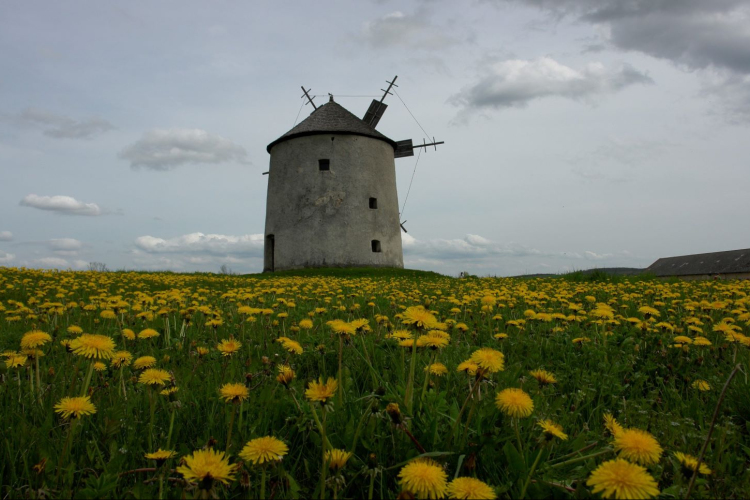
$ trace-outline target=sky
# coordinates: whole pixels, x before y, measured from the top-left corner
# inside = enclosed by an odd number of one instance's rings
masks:
[[[408,233],[402,233],[405,267],[455,275],[462,271],[483,276],[554,273],[599,267],[646,267],[660,257],[750,248],[750,0],[540,0],[249,2],[149,1],[105,2],[72,0],[67,2],[0,2],[0,256],[0,266],[85,269],[94,261],[115,270],[219,271],[222,265],[238,273],[261,272],[269,155],[265,147],[313,111],[301,97],[303,84],[323,104],[329,94],[358,117],[396,74],[398,86],[377,129],[393,140],[446,141],[436,150],[396,160],[399,200]]]

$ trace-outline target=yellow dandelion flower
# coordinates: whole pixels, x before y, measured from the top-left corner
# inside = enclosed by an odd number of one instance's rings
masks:
[[[552,373],[542,369],[537,369],[539,370],[534,370],[530,372],[531,376],[537,380],[540,385],[544,386],[549,384],[553,384],[557,383],[557,379],[555,377]]]
[[[534,406],[533,401],[529,395],[521,389],[515,388],[507,388],[496,395],[496,406],[504,413],[509,416],[517,418],[528,417],[533,412]]]
[[[710,346],[712,345],[711,341],[704,337],[700,336],[696,336],[693,340],[693,345],[698,346]]]
[[[704,462],[701,462],[698,468],[698,459],[690,455],[679,452],[674,452],[674,456],[688,473],[685,475],[690,475],[694,472],[697,467],[700,474],[707,475],[712,474],[712,471],[706,466]]]
[[[308,400],[312,402],[317,402],[326,403],[326,401],[334,396],[338,387],[338,382],[333,377],[329,377],[325,384],[321,378],[317,381],[310,382],[305,392],[305,395]]]
[[[114,340],[110,337],[104,335],[94,334],[83,334],[72,340],[70,346],[75,354],[88,358],[101,359],[109,359],[114,355],[115,344]]]
[[[565,434],[562,427],[558,424],[552,421],[553,420],[542,420],[537,423],[542,429],[545,434],[551,437],[556,437],[562,440],[567,440],[568,438],[567,434]]]
[[[442,376],[448,373],[448,369],[444,364],[440,363],[434,363],[429,365],[425,369],[426,372],[427,370],[430,374],[438,376]]]
[[[227,383],[221,387],[220,392],[221,396],[227,403],[231,402],[235,403],[245,401],[249,396],[249,392],[247,387],[242,383]]]
[[[63,418],[68,419],[72,417],[76,418],[97,413],[96,412],[96,408],[90,400],[89,396],[83,396],[79,397],[64,397],[54,406],[55,412],[60,414]]]
[[[246,443],[239,455],[243,459],[256,465],[265,463],[266,462],[281,461],[284,456],[288,453],[288,447],[284,442],[274,437],[267,436],[254,439]]]
[[[176,451],[167,450],[163,450],[160,448],[156,452],[148,453],[144,454],[144,458],[151,460],[155,460],[158,467],[162,464],[167,460],[177,455]]]
[[[127,351],[118,351],[113,354],[111,361],[113,367],[118,368],[125,366],[129,366],[133,357],[131,353]]]
[[[624,430],[624,429],[617,421],[612,414],[608,413],[604,414],[605,427],[613,437]]]
[[[458,365],[457,370],[458,372],[465,371],[468,375],[472,376],[476,375],[477,371],[480,368],[477,364],[470,360],[466,360]]]
[[[52,339],[50,335],[44,332],[36,330],[28,332],[24,334],[21,340],[21,349],[34,349],[43,345],[51,341]]]
[[[613,444],[620,457],[644,465],[649,465],[657,463],[663,451],[661,447],[653,435],[645,431],[638,429],[625,429],[615,435]]]
[[[394,424],[398,425],[402,423],[402,417],[398,403],[389,403],[386,407],[386,412],[389,416]]]
[[[105,364],[102,362],[95,362],[93,365],[93,369],[98,372],[105,371],[107,368],[106,364]]]
[[[151,356],[141,356],[134,361],[133,366],[136,370],[137,369],[149,368],[155,365],[157,361],[155,357]]]
[[[278,365],[278,374],[276,380],[283,385],[286,386],[294,379],[296,375],[294,371],[290,366],[286,365]]]
[[[333,449],[325,452],[325,460],[326,462],[332,470],[339,470],[343,468],[346,464],[349,459],[353,454],[344,450],[338,449]]]
[[[24,365],[28,359],[26,355],[18,354],[14,354],[14,355],[7,357],[5,361],[6,367],[7,369],[20,367]]]
[[[100,314],[101,319],[116,319],[117,317],[116,313],[112,310],[108,309],[104,309]]]
[[[485,347],[477,350],[472,353],[470,360],[478,366],[484,373],[493,373],[504,370],[504,357],[503,353],[494,349]]]
[[[443,468],[437,463],[429,459],[416,459],[404,466],[399,473],[400,483],[405,491],[407,491],[420,499],[435,499],[442,498],[445,494],[447,490],[447,475]]]
[[[215,451],[210,448],[205,450],[197,450],[191,455],[183,457],[184,465],[178,466],[176,470],[178,473],[182,474],[186,481],[193,483],[199,483],[201,489],[208,490],[212,487],[213,481],[219,481],[224,484],[228,484],[234,480],[234,474],[237,466],[229,464],[229,460],[222,451]]]
[[[209,353],[209,349],[205,347],[198,347],[196,348],[196,352],[200,357],[204,356]]]
[[[621,459],[606,461],[593,471],[589,477],[586,484],[593,488],[592,492],[597,493],[601,492],[603,497],[609,499],[647,499],[655,497],[660,493],[657,487],[657,483],[645,468]]]
[[[217,349],[221,352],[222,356],[231,356],[235,353],[238,352],[242,345],[241,343],[233,338],[223,340],[217,345]]]
[[[311,329],[313,328],[313,324],[312,320],[308,319],[304,319],[299,322],[299,327],[303,329]]]
[[[122,335],[128,340],[135,340],[136,336],[134,332],[130,329],[123,329],[122,331]]]
[[[493,337],[499,340],[503,340],[508,338],[508,335],[505,333],[497,333],[499,334],[495,334]]]
[[[472,499],[481,500],[494,500],[497,496],[494,489],[489,485],[477,479],[469,477],[458,477],[449,483],[447,489],[448,498],[466,500]]]
[[[149,328],[143,330],[136,336],[140,339],[146,339],[158,337],[160,334],[156,330]]]
[[[422,329],[427,329],[433,327],[437,322],[435,315],[421,306],[408,307],[403,313],[402,318],[402,323],[412,325],[417,328]]]
[[[139,377],[138,382],[142,384],[149,385],[165,385],[165,383],[171,379],[171,375],[167,371],[159,369],[150,368],[143,371]]]
[[[175,386],[161,390],[159,394],[167,397],[171,397],[179,391],[179,388]]]
[[[702,392],[709,391],[711,390],[711,386],[708,382],[704,380],[699,379],[694,381],[690,386]]]
[[[73,335],[77,335],[83,333],[83,329],[81,327],[74,325],[72,325],[67,328],[67,332]]]

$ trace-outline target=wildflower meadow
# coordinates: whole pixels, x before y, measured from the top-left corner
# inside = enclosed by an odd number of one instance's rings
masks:
[[[750,494],[750,380],[750,281],[663,281],[639,277],[586,279],[580,275],[541,279],[475,278],[455,279],[431,273],[390,270],[312,271],[249,276],[124,272],[66,272],[0,268],[0,481],[2,498],[288,498],[747,498]]]

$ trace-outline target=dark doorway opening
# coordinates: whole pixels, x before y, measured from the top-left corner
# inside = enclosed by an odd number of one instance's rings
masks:
[[[381,252],[381,244],[379,240],[372,240],[371,242],[372,252],[379,253]]]
[[[275,268],[275,238],[273,234],[266,235],[266,238],[264,252],[264,272],[274,272]]]
[[[369,199],[369,208],[372,209],[376,209],[378,208],[377,203],[377,198],[371,197]]]

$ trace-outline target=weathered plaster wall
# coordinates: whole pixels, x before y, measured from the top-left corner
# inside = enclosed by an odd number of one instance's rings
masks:
[[[266,247],[264,263],[264,271],[319,267],[347,267],[351,266],[388,267],[403,267],[402,245],[398,215],[398,205],[393,148],[385,141],[356,135],[329,134],[300,137],[277,144],[271,150],[266,218]],[[318,159],[330,159],[330,171],[319,171]],[[380,240],[382,252],[378,253],[372,251],[371,240]],[[369,197],[377,198],[378,209],[369,209]],[[273,235],[273,253],[272,257],[268,235]]]

